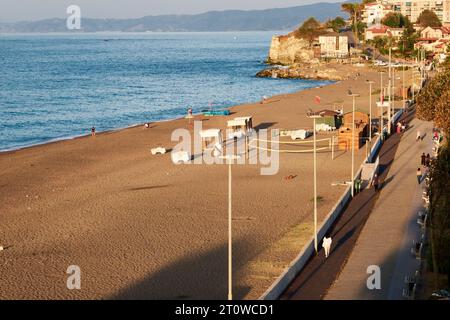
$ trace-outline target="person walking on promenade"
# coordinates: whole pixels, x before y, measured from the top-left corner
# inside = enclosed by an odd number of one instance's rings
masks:
[[[427,154],[426,157],[425,161],[425,165],[426,167],[430,167],[431,163],[431,158],[430,154]]]
[[[378,174],[375,174],[372,180],[372,186],[374,187],[375,191],[378,191],[379,189],[379,179]]]
[[[330,237],[326,237],[323,239],[323,243],[322,245],[325,251],[325,257],[327,258],[329,257],[332,241],[331,235]]]
[[[416,141],[418,141],[422,140],[422,136],[420,131],[418,130],[417,132]]]
[[[418,168],[416,173],[418,182],[419,186],[420,185],[422,181],[422,172],[421,168]]]
[[[362,182],[362,180],[361,179],[357,179],[355,182],[355,193],[358,194],[361,192]]]
[[[424,152],[421,157],[421,165],[424,166],[426,165],[426,156]]]

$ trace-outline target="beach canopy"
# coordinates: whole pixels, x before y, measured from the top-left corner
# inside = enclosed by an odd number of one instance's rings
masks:
[[[244,117],[238,117],[232,120],[228,121],[228,127],[235,128],[244,128],[247,130],[253,129],[252,128],[253,124],[252,122],[252,118],[251,116],[248,116]]]
[[[219,129],[207,129],[209,130],[204,130],[200,131],[200,134],[201,138],[205,139],[210,138],[219,138],[221,135],[221,130]]]

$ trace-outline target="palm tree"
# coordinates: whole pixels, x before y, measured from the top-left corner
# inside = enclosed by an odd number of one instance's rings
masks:
[[[355,41],[358,39],[358,24],[361,20],[362,15],[363,5],[359,3],[343,3],[341,6],[342,11],[347,12],[350,16],[352,20],[352,29],[354,33]]]

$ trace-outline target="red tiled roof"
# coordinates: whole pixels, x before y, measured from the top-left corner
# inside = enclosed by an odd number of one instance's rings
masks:
[[[385,33],[389,28],[387,26],[383,26],[383,25],[381,26],[374,26],[370,28],[367,29],[367,31],[369,31],[373,33]]]
[[[419,41],[436,41],[440,39],[437,38],[418,38]]]

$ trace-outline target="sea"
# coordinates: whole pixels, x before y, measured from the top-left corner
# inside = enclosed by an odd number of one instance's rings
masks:
[[[308,88],[326,85],[328,81],[269,79],[255,78],[256,73],[266,67],[264,62],[267,58],[272,36],[278,32],[265,32],[183,33],[89,34],[54,34],[0,35],[0,151],[12,150],[53,141],[72,138],[89,134],[92,127],[96,127],[97,132],[115,130],[149,122],[168,120],[185,116],[188,108],[192,108],[195,114],[209,108],[219,109],[246,103],[260,101],[262,97],[295,92]]]

